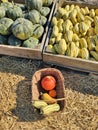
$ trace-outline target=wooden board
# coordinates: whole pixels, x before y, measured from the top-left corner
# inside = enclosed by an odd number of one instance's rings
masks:
[[[98,75],[98,62],[96,61],[87,60],[79,58],[75,58],[71,57],[65,55],[53,54],[50,52],[49,52],[47,48],[51,33],[52,28],[50,26],[50,29],[49,29],[47,37],[43,51],[43,62],[50,63],[48,64],[53,64],[55,65],[64,67],[76,70],[78,70],[86,72],[90,72],[97,73]],[[56,8],[53,15],[55,15],[56,12],[58,7],[66,4],[76,4],[82,7],[88,6],[90,8],[98,8],[94,5],[89,5],[88,3],[84,3],[80,4],[82,3],[70,2],[66,2],[63,0],[61,0],[59,4],[58,2],[56,5]]]
[[[54,0],[52,4],[50,13],[45,27],[44,34],[43,34],[41,42],[38,44],[38,46],[33,49],[28,48],[24,47],[20,47],[5,45],[1,45],[0,43],[0,54],[18,57],[27,58],[34,59],[38,59],[38,60],[42,59],[42,52],[44,44],[47,34],[50,23],[52,16],[55,6],[56,0]],[[16,4],[17,3],[23,4],[25,2],[22,0],[18,1],[20,0],[15,0]]]

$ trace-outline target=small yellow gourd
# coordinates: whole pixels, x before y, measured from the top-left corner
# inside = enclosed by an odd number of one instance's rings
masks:
[[[61,32],[63,31],[62,23],[63,25],[64,20],[63,19],[59,19],[57,25],[60,33]]]
[[[65,32],[67,33],[64,35],[64,37],[67,43],[68,42],[72,42],[73,36],[73,32],[74,31],[70,30]]]
[[[77,42],[75,41],[79,41],[79,36],[75,33],[73,33],[72,41]]]
[[[73,25],[70,19],[67,19],[64,23],[63,21],[62,27],[63,25],[63,33],[67,33],[65,32],[68,31],[72,29],[73,27]]]
[[[62,33],[58,33],[58,34],[55,41],[56,41],[57,44],[62,38]]]
[[[93,57],[97,62],[98,60],[98,52],[94,51],[90,51],[91,56],[93,56]]]
[[[54,37],[58,36],[59,30],[59,28],[55,25],[54,27],[53,25],[52,36],[53,37]]]
[[[91,36],[87,38],[88,47],[88,51],[89,49],[90,51],[93,50],[94,50],[94,49],[96,45],[96,44],[95,40],[93,36]]]
[[[56,103],[56,99],[51,97],[48,93],[42,93],[41,95],[41,99],[47,103],[50,104]]]
[[[76,19],[77,14],[77,10],[75,9],[74,9],[70,12],[69,16],[73,24],[76,24],[77,22],[77,17]]]
[[[85,38],[81,38],[79,41],[80,45],[80,48],[87,48],[88,47],[87,42]]]
[[[37,101],[33,101],[32,104],[35,108],[40,109],[40,108],[48,105],[45,101],[39,100]]]
[[[95,18],[95,10],[93,9],[92,8],[89,12],[89,16],[93,18],[94,16]]]
[[[80,48],[79,57],[81,57],[83,59],[89,59],[89,52],[87,48],[82,48],[81,50]]]
[[[58,22],[56,17],[54,16],[53,15],[52,22],[52,26],[57,25]]]

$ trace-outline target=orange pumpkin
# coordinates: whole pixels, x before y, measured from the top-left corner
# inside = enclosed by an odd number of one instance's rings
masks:
[[[42,88],[48,91],[54,89],[56,85],[56,80],[53,76],[49,75],[44,77],[43,77],[41,81],[41,84]]]
[[[56,90],[52,89],[54,90],[50,90],[49,93],[49,95],[54,98],[58,95],[57,94]]]

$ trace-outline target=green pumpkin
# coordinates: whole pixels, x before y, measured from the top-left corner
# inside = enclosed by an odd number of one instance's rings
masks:
[[[28,13],[28,18],[31,22],[32,21],[33,24],[39,23],[40,19],[40,13],[36,10],[35,9],[31,11]]]
[[[20,17],[22,16],[22,10],[19,6],[15,5],[12,6],[14,7],[10,7],[7,12],[7,16],[12,19],[15,20]]]
[[[41,25],[45,25],[47,21],[47,18],[45,16],[41,16],[40,19],[40,23]]]
[[[52,4],[53,0],[42,0],[43,4],[43,6],[50,6]]]
[[[36,9],[39,10],[42,8],[42,3],[43,5],[42,0],[25,0],[25,4],[28,10]]]
[[[10,2],[3,2],[2,4],[1,2],[1,7],[4,7],[5,11],[7,12],[10,7],[13,7],[13,4]]]
[[[0,35],[0,44],[5,44],[5,46],[8,42],[8,37],[3,35]]]
[[[33,33],[33,37],[35,37],[39,39],[42,35],[44,31],[44,27],[39,24],[35,24],[34,27]]]
[[[30,48],[34,48],[38,45],[39,41],[37,38],[31,37],[30,38],[24,41],[22,45],[24,47]]]
[[[22,40],[25,40],[32,36],[33,32],[32,29],[33,31],[33,26],[32,22],[24,18],[20,18],[16,19],[12,26],[12,32],[14,36]]]
[[[21,46],[23,41],[17,38],[13,35],[13,34],[9,36],[8,40],[8,44],[12,46]]]
[[[42,7],[42,9],[40,11],[41,14],[46,17],[49,13],[50,12],[50,8],[48,7]]]
[[[0,19],[4,17],[6,13],[4,7],[0,7]]]
[[[9,18],[3,17],[5,18],[0,19],[0,34],[5,35],[9,35],[11,32],[11,27],[13,23],[13,20]]]

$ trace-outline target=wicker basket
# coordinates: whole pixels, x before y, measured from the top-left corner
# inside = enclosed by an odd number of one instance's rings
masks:
[[[60,106],[60,111],[62,111],[64,109],[65,105],[65,94],[64,79],[62,73],[58,70],[54,68],[44,68],[46,69],[41,69],[35,72],[32,78],[32,100],[39,100],[40,92],[44,92],[46,91],[42,89],[41,84],[41,80],[44,76],[49,75],[51,75],[55,77],[57,82],[56,86],[57,96],[57,101],[58,99],[62,99],[64,100],[59,100],[58,103]]]

